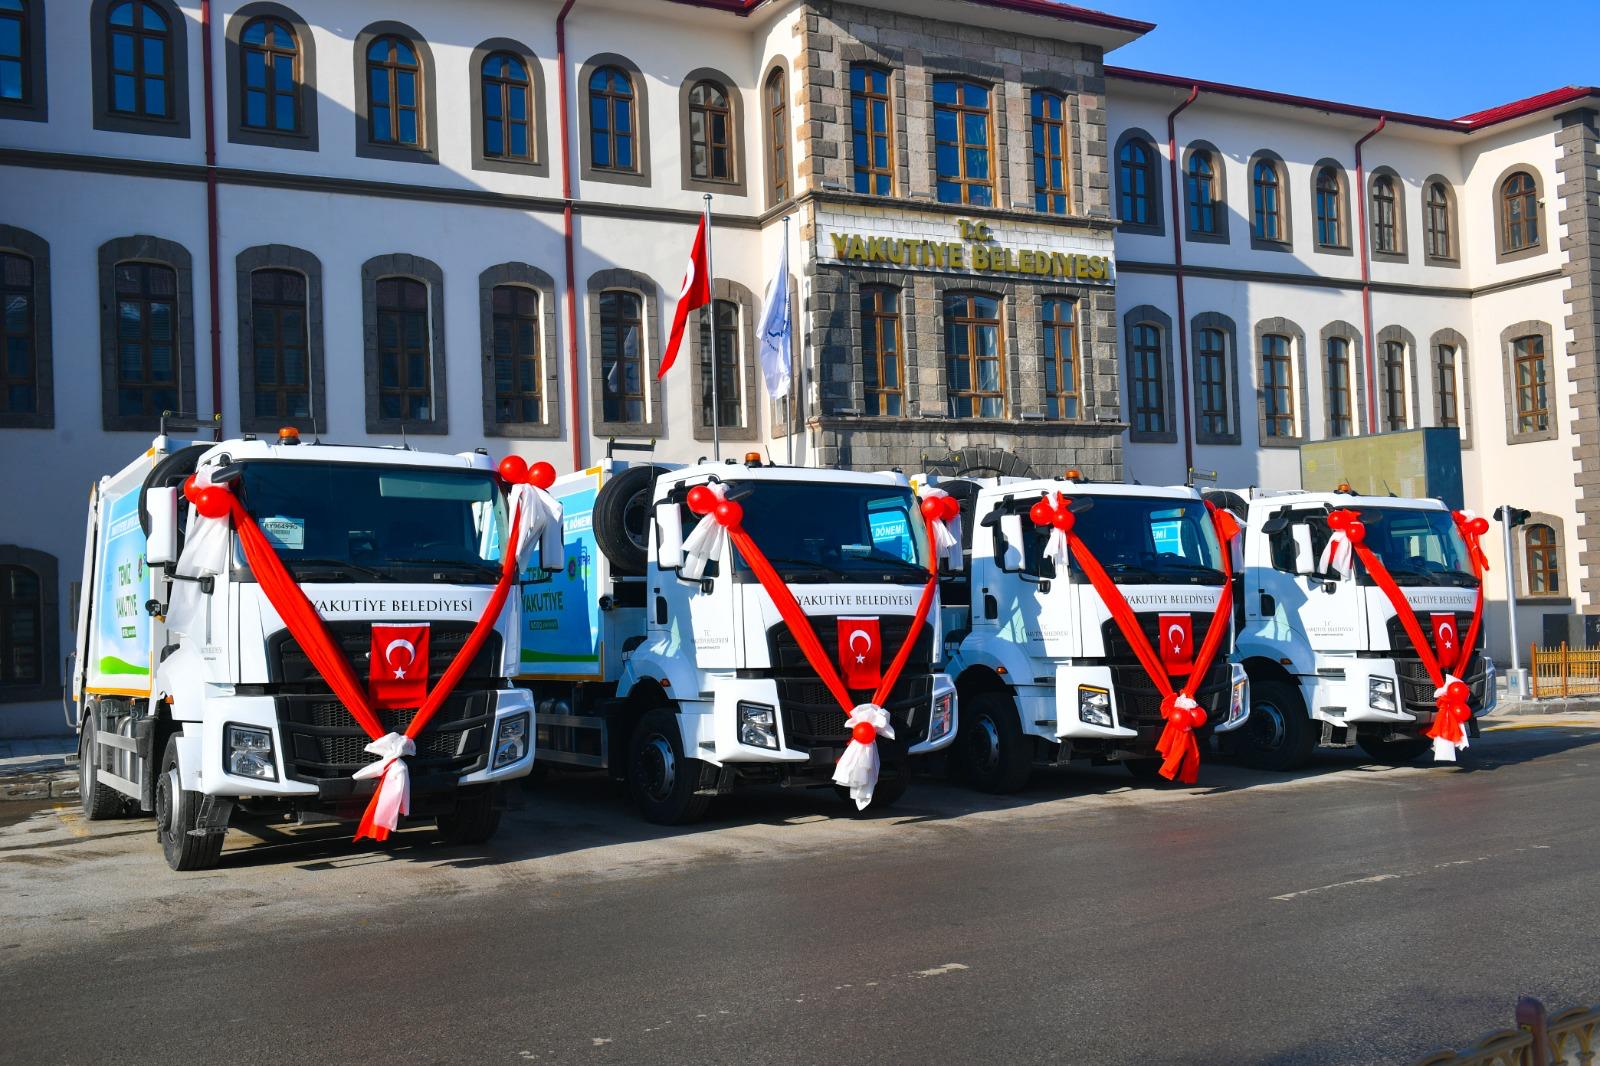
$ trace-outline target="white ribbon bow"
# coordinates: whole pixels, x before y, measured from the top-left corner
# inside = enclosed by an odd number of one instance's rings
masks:
[[[415,745],[411,738],[392,732],[366,745],[365,751],[380,756],[380,760],[362,767],[352,774],[354,780],[380,777],[379,792],[373,814],[374,823],[392,831],[397,827],[399,815],[410,813],[410,792],[409,771],[403,757],[415,754]]]
[[[1464,751],[1468,746],[1468,732],[1465,722],[1459,724],[1461,735],[1460,741],[1451,741],[1437,737],[1433,738],[1433,757],[1435,762],[1442,761],[1456,762],[1457,751]],[[1444,679],[1444,684],[1434,691],[1435,700],[1442,698],[1451,684],[1463,680],[1446,672]]]
[[[961,570],[963,561],[962,540],[962,522],[959,512],[950,520],[938,519],[932,523],[935,542],[934,548],[936,556],[942,557],[950,570]],[[924,490],[922,498],[947,498],[949,494],[943,490],[931,487]]]
[[[1043,552],[1044,557],[1052,562],[1058,573],[1063,573],[1070,559],[1070,546],[1068,534],[1052,524],[1049,536]],[[1053,494],[1052,507],[1058,511],[1063,507],[1062,495],[1058,492]]]
[[[1344,530],[1333,530],[1330,537],[1321,554],[1318,566],[1321,573],[1338,573],[1341,578],[1346,581],[1350,580],[1354,571],[1354,550],[1352,542]]]
[[[700,580],[708,563],[720,557],[727,542],[727,530],[717,521],[714,511],[709,511],[699,519],[695,527],[683,541],[684,561],[680,571],[682,577],[692,581]],[[705,486],[720,502],[726,500],[726,488],[720,483],[710,483]]]
[[[230,517],[210,518],[203,517],[180,493],[180,506],[190,507],[184,543],[175,571],[180,577],[195,578],[218,575],[227,570],[230,545]],[[166,619],[170,630],[183,635],[195,635],[191,628],[203,618],[204,595],[198,581],[173,581]],[[195,473],[195,486],[197,490],[212,486],[212,468],[206,466]]]
[[[540,550],[540,567],[551,571],[564,569],[564,542],[562,524],[564,510],[562,504],[544,489],[525,483],[513,485],[510,494],[510,501],[514,514],[521,514],[521,522],[515,551],[519,571],[525,567],[531,547],[537,542]]]
[[[865,809],[870,802],[879,776],[880,760],[875,743],[864,744],[852,738],[838,762],[833,777],[834,783],[847,789],[858,810]],[[894,738],[890,716],[884,708],[869,703],[856,706],[847,718],[846,727],[851,730],[857,724],[864,722],[871,724],[878,735]]]

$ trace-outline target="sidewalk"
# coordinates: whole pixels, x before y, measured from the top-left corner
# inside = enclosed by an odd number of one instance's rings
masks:
[[[1515,698],[1509,692],[1506,675],[1500,673],[1497,677],[1498,706],[1487,716],[1493,718],[1533,715],[1554,715],[1600,711],[1600,695],[1573,696],[1569,698],[1549,697],[1536,700]]]
[[[0,740],[0,802],[51,799],[76,799],[78,795],[77,756],[77,738],[69,735],[53,738],[14,740]]]

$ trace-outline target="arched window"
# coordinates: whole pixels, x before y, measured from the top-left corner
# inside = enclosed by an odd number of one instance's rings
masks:
[[[1524,535],[1527,593],[1531,596],[1556,596],[1561,594],[1561,569],[1559,543],[1555,530],[1548,524],[1530,524],[1525,528]]]
[[[710,428],[713,424],[713,410],[718,428],[743,428],[745,423],[740,364],[740,311],[738,303],[732,300],[718,299],[712,302],[710,322],[704,312],[700,316],[700,394],[699,415],[701,427]],[[715,404],[713,404],[713,381],[715,381]]]
[[[1330,165],[1318,169],[1315,184],[1315,215],[1316,243],[1319,247],[1340,248],[1346,246],[1343,204],[1343,187],[1338,170]]]
[[[1526,171],[1518,171],[1509,176],[1501,185],[1502,243],[1504,253],[1521,251],[1539,245],[1540,239],[1536,182]]]
[[[991,89],[981,83],[955,78],[936,78],[933,83],[936,196],[939,202],[988,206],[994,204],[994,181],[991,164]]]
[[[1425,192],[1425,236],[1427,257],[1439,259],[1454,259],[1455,255],[1451,219],[1449,193],[1444,184],[1438,181],[1429,183]]]
[[[481,72],[483,155],[487,159],[528,162],[534,159],[532,128],[532,92],[528,71],[522,59],[510,52],[493,52],[483,60]]]
[[[149,0],[123,0],[108,7],[106,28],[108,108],[113,114],[146,118],[172,118],[174,105],[172,89],[173,66],[172,31],[166,14]]]
[[[0,334],[0,412],[9,415],[31,415],[39,413],[38,317],[36,311],[35,264],[32,258],[14,251],[0,251]]]
[[[368,140],[374,144],[422,147],[421,102],[423,70],[416,51],[410,42],[397,35],[385,35],[374,40],[367,48],[368,107]]]
[[[32,87],[31,64],[34,58],[29,54],[31,43],[30,10],[26,0],[0,0],[0,101],[28,103]]]
[[[606,66],[594,71],[589,80],[591,123],[591,161],[593,169],[632,172],[637,170],[635,147],[635,92],[629,73],[618,67]]]
[[[1406,372],[1406,350],[1403,342],[1391,340],[1384,342],[1380,367],[1383,408],[1384,429],[1389,431],[1402,430],[1408,426]]]
[[[639,423],[646,421],[645,384],[644,326],[643,299],[638,293],[626,290],[606,290],[600,293],[598,303],[601,342],[600,351],[603,421]]]
[[[1058,93],[1035,89],[1032,95],[1032,153],[1036,211],[1064,215],[1068,209],[1068,172],[1066,112],[1065,99]]]
[[[176,270],[163,263],[123,261],[114,266],[116,340],[115,359],[116,415],[124,417],[158,417],[165,411],[181,411],[178,288]]]
[[[1003,357],[999,300],[993,296],[971,293],[946,293],[943,300],[946,338],[948,412],[953,417],[1004,418]]]
[[[403,422],[429,422],[437,417],[433,404],[433,371],[428,286],[420,280],[407,277],[383,277],[376,281],[377,354],[378,360],[378,406],[380,420]]]
[[[1282,182],[1278,167],[1271,160],[1260,160],[1254,166],[1252,178],[1254,216],[1252,226],[1252,234],[1256,240],[1280,242],[1284,240],[1286,231],[1282,214]]]
[[[1434,346],[1435,385],[1440,427],[1458,427],[1460,422],[1457,350],[1454,345],[1441,343]]]
[[[766,124],[766,154],[769,206],[774,206],[790,198],[789,140],[790,136],[787,99],[787,79],[785,71],[779,67],[770,73],[764,86],[764,109]]]
[[[240,76],[241,125],[247,128],[279,132],[299,132],[303,126],[300,108],[301,59],[297,36],[287,21],[271,16],[263,16],[250,21],[240,34]]]
[[[702,80],[693,86],[689,94],[690,172],[693,177],[700,180],[731,182],[735,180],[734,166],[732,113],[727,92],[724,87],[712,81]]]
[[[852,162],[854,190],[858,193],[874,195],[890,195],[893,190],[893,132],[889,72],[880,67],[856,64],[851,67]]]
[[[1206,235],[1217,235],[1220,231],[1219,226],[1215,164],[1212,154],[1207,150],[1196,150],[1190,155],[1185,175],[1188,228],[1191,233]]]
[[[1549,369],[1543,336],[1530,335],[1516,338],[1512,342],[1513,378],[1515,387],[1516,433],[1523,433],[1543,431],[1549,429],[1550,421],[1548,390]]]
[[[1326,366],[1328,421],[1327,433],[1330,438],[1341,438],[1350,436],[1353,429],[1352,413],[1351,344],[1345,336],[1329,336],[1326,342]]]
[[[43,583],[38,572],[24,565],[0,564],[0,699],[9,694],[6,690],[39,685],[45,679],[45,608]]]
[[[1163,371],[1164,345],[1161,328],[1153,323],[1141,322],[1133,325],[1130,341],[1133,429],[1141,434],[1159,434],[1166,432],[1164,375]]]
[[[1390,176],[1385,174],[1375,177],[1372,183],[1372,233],[1374,250],[1381,253],[1397,254],[1401,251],[1399,233],[1398,201],[1395,180]]]
[[[1266,437],[1291,437],[1295,435],[1295,421],[1290,338],[1277,334],[1264,334],[1260,341],[1261,379],[1263,432]]]
[[[1155,209],[1156,181],[1153,150],[1148,143],[1132,137],[1122,145],[1118,152],[1117,166],[1120,212],[1123,223],[1141,226],[1154,226],[1157,218]]]
[[[1197,361],[1196,397],[1200,431],[1212,437],[1223,437],[1232,433],[1228,397],[1228,377],[1229,355],[1226,332],[1218,328],[1206,327],[1198,330],[1196,339]]]
[[[899,289],[888,286],[866,286],[860,291],[859,306],[862,341],[865,413],[869,415],[899,416],[904,413],[904,392],[902,350],[902,332]]]
[[[1045,416],[1051,419],[1076,420],[1082,416],[1082,388],[1075,328],[1075,301],[1062,297],[1047,297],[1042,300],[1043,310],[1045,401]]]
[[[282,269],[257,269],[250,273],[254,415],[259,418],[288,420],[309,417],[311,404],[310,387],[307,278],[297,271]]]
[[[491,290],[492,338],[491,360],[494,385],[494,419],[497,424],[538,424],[544,421],[543,385],[544,379],[541,340],[539,291],[526,285],[497,285]]]

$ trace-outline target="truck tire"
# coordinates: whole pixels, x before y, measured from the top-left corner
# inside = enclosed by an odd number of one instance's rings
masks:
[[[98,782],[98,711],[91,709],[82,726],[79,751],[80,768],[79,772],[80,802],[83,815],[88,820],[105,820],[121,815],[125,808],[121,793]]]
[[[677,715],[672,710],[657,708],[646,713],[633,732],[628,749],[627,786],[630,797],[648,822],[663,825],[683,825],[703,818],[711,797],[696,794],[704,762],[684,756]]]
[[[657,477],[666,472],[665,468],[653,465],[643,465],[628,468],[609,480],[601,488],[594,502],[592,522],[597,545],[610,562],[614,573],[623,576],[643,576],[647,569],[652,490]]]
[[[1300,768],[1310,760],[1317,738],[1317,732],[1309,716],[1298,688],[1277,678],[1252,679],[1249,687],[1251,703],[1250,716],[1238,731],[1236,745],[1241,760],[1252,768],[1283,772]]]
[[[978,694],[972,701],[970,710],[963,704],[953,754],[959,778],[978,790],[995,794],[1015,793],[1027,784],[1032,768],[1032,745],[1022,731],[1014,703],[1006,693],[990,691]]]
[[[202,798],[201,792],[182,789],[179,774],[179,754],[178,741],[176,735],[168,740],[155,790],[156,834],[169,867],[175,871],[192,871],[212,868],[218,863],[226,833],[218,832],[194,835],[189,832],[196,827]]]
[[[1432,744],[1429,738],[1408,738],[1400,740],[1389,740],[1367,736],[1358,736],[1357,742],[1361,749],[1374,761],[1388,765],[1398,766],[1411,764],[1422,755],[1431,750]]]
[[[493,785],[463,790],[458,795],[454,813],[436,817],[436,825],[446,844],[453,845],[481,844],[489,840],[498,830],[503,812],[497,803]]]

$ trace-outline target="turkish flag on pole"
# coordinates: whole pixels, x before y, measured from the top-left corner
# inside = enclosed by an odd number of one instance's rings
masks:
[[[1429,617],[1439,660],[1447,672],[1457,659],[1461,637],[1459,632],[1457,619],[1455,613],[1434,613]]]
[[[881,640],[879,618],[842,618],[838,618],[839,659],[841,666],[841,677],[846,688],[853,690],[875,690],[881,681]]]
[[[429,671],[429,624],[397,625],[375,623],[372,627],[369,682],[369,696],[374,707],[380,709],[419,708],[425,700]]]
[[[669,339],[658,369],[658,379],[664,376],[674,363],[685,331],[690,311],[700,308],[710,301],[710,291],[707,246],[706,219],[702,216],[684,278]]]
[[[1161,660],[1170,675],[1184,674],[1192,670],[1194,651],[1192,614],[1159,614],[1159,633]]]

